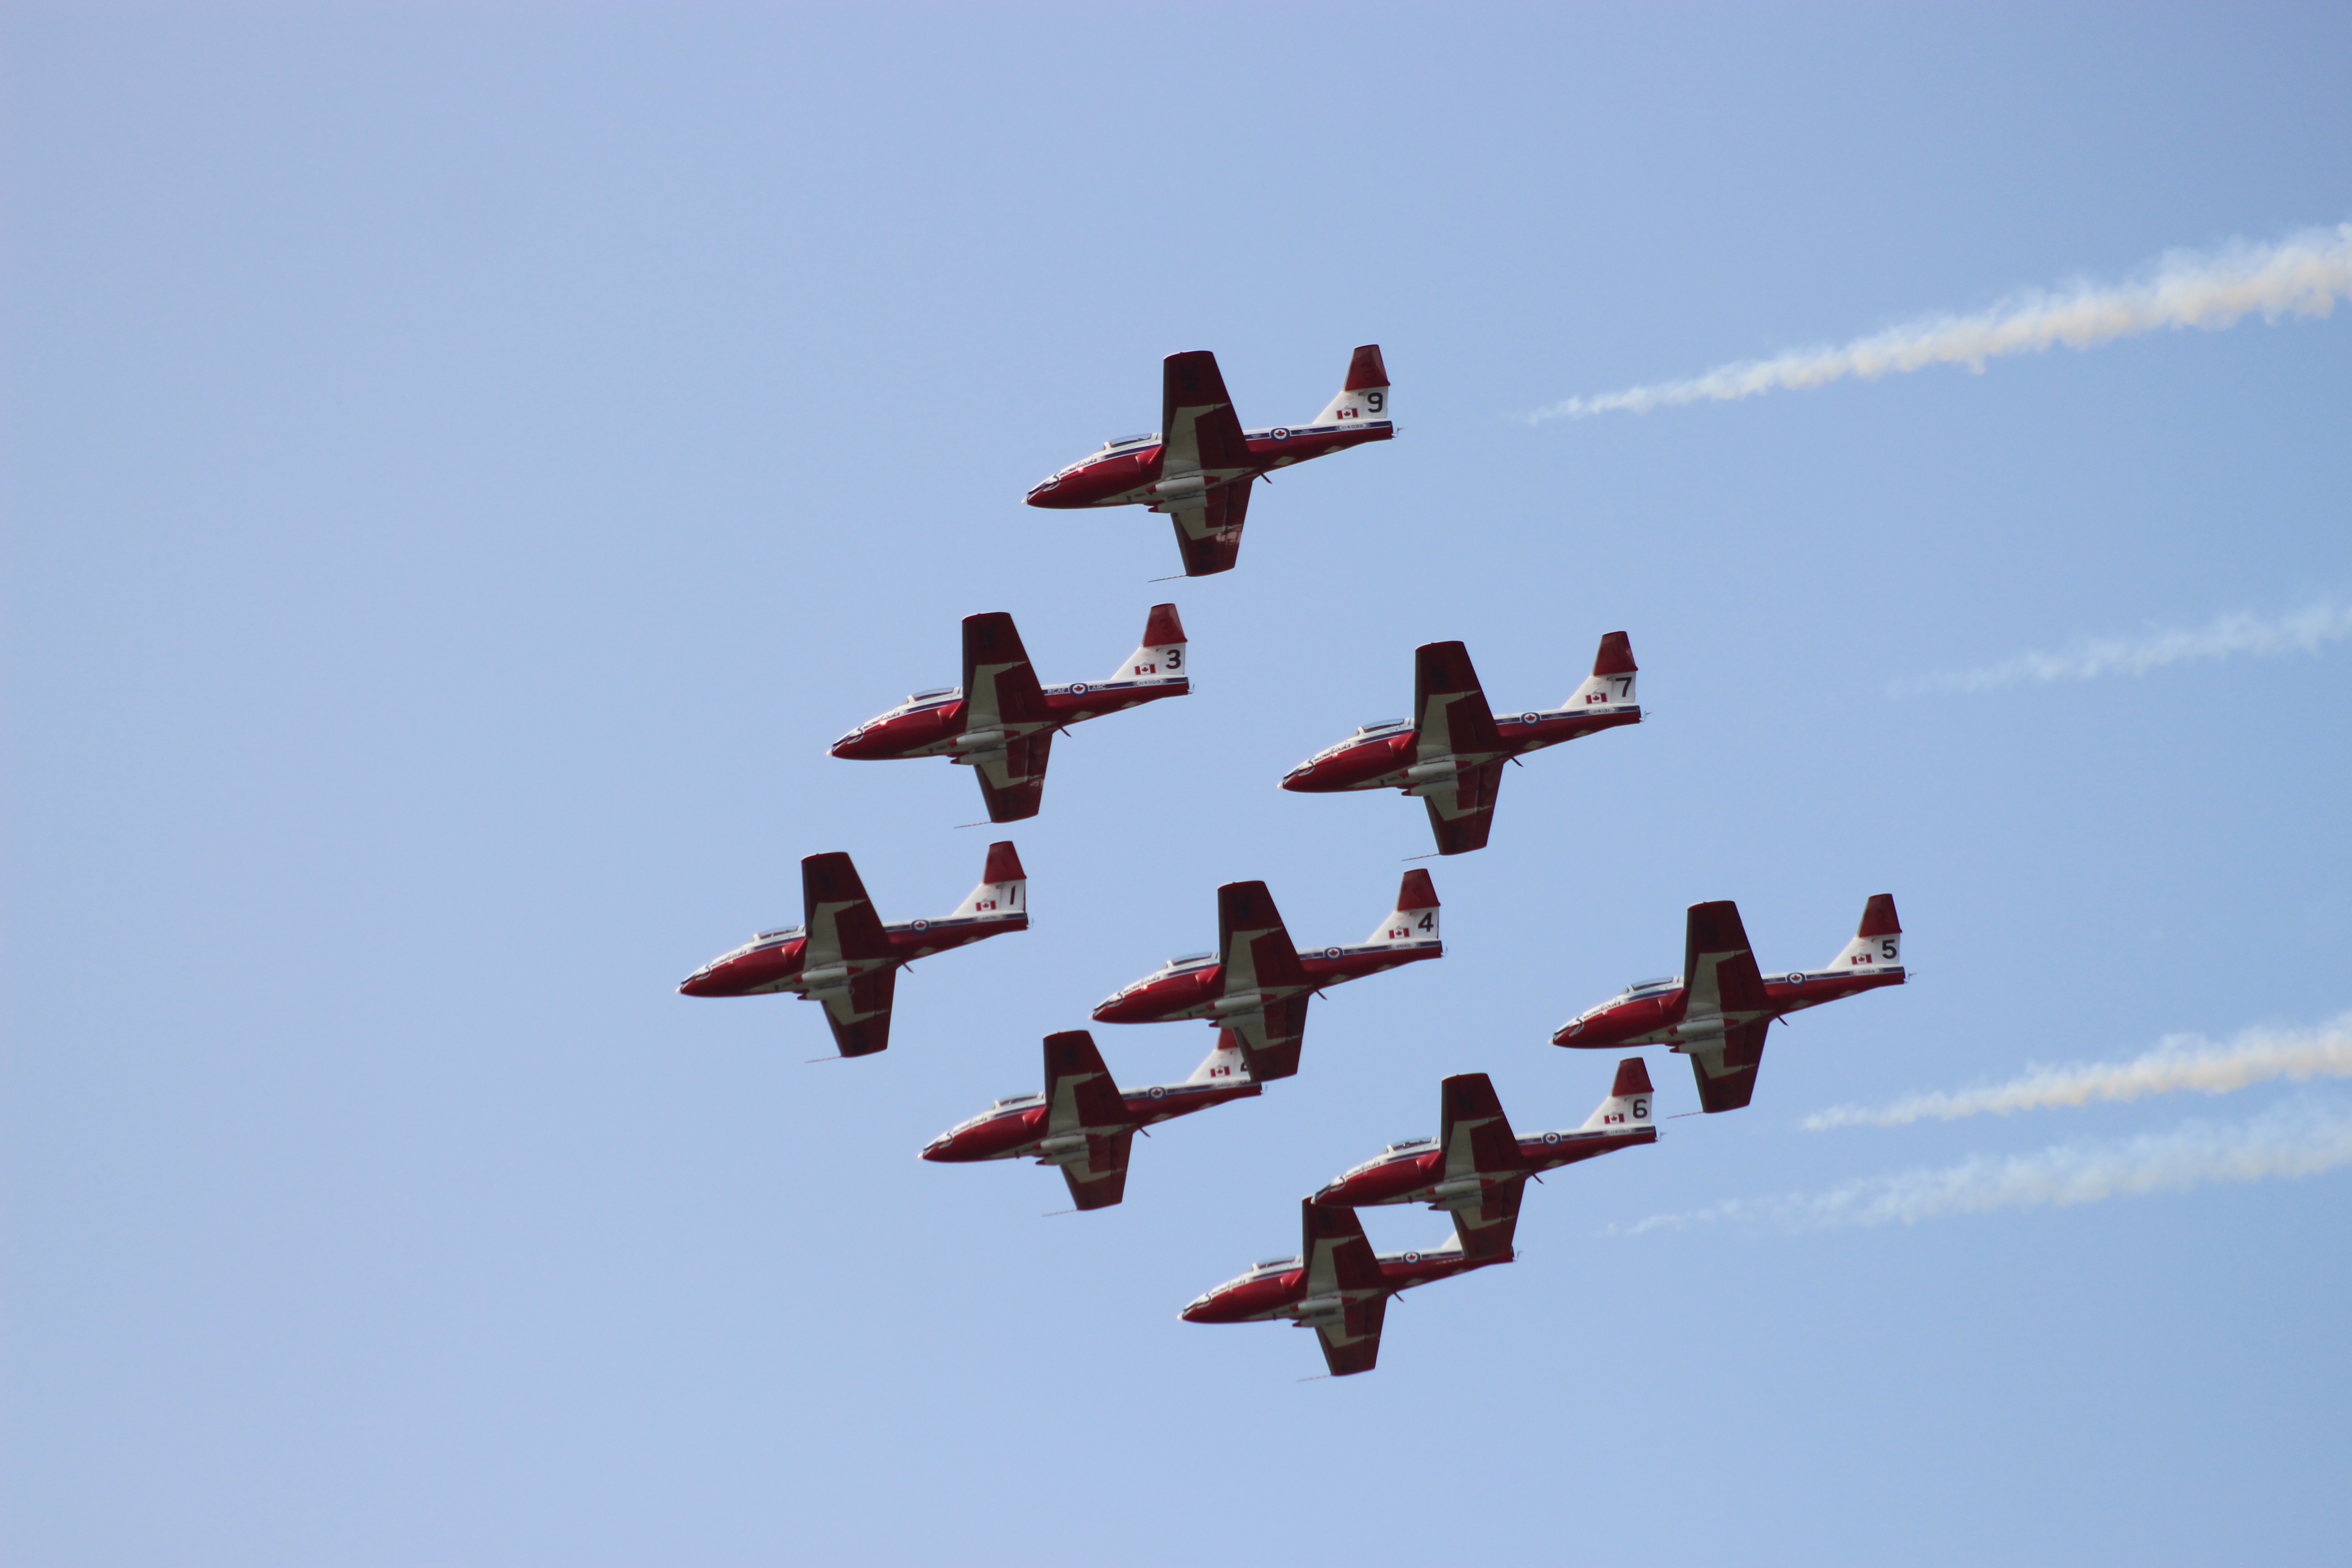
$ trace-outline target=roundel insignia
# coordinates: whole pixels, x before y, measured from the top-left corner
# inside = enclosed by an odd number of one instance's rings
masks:
[[[1291,433],[1287,427],[1276,426],[1271,430],[1271,437],[1277,441],[1284,441],[1289,438]]]
[[[1547,1131],[1542,1136],[1542,1141],[1548,1145],[1557,1144],[1560,1135],[1556,1131]]]
[[[1520,721],[1524,724],[1531,725],[1538,722],[1538,715],[1530,711],[1522,714]]]
[[[912,929],[919,932],[927,931],[929,923],[927,919],[918,919],[912,922]]]
[[[1786,978],[1786,983],[1791,984],[1801,984],[1804,977],[1801,972],[1792,972]]]
[[[1337,959],[1340,954],[1340,950],[1335,946],[1325,949],[1325,956],[1328,959]]]
[[[1161,1099],[1166,1091],[1163,1086],[1152,1086],[1147,1092],[1150,1098],[1156,1100]]]
[[[1082,682],[1075,682],[1068,689],[1073,695],[1084,696],[1089,689],[1087,683]]]
[[[1419,1252],[1408,1251],[1402,1255],[1402,1261],[1408,1265],[1416,1265],[1422,1260]]]

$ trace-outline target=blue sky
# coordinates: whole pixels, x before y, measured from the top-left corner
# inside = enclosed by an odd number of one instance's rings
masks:
[[[2352,598],[2352,313],[2244,324],[1710,405],[1529,426],[1528,411],[2216,247],[2352,219],[2352,20],[2338,7],[1447,9],[1321,5],[1192,10],[16,6],[6,15],[9,1560],[31,1564],[1231,1562],[1476,1549],[1618,1563],[2321,1563],[2342,1552],[2352,1171],[1853,1227],[1642,1219],[2267,1115],[2347,1116],[2352,1089],[2326,1079],[1960,1121],[1808,1132],[1807,1115],[2352,1008],[2352,644],[1977,691],[1889,689],[2066,645]],[[1124,1206],[1074,1217],[1048,1172],[918,1163],[929,1135],[1038,1076],[1038,1040],[1168,954],[1207,945],[1218,881],[1264,878],[1302,942],[1360,937],[1428,833],[1410,802],[1282,795],[1280,772],[1356,723],[1403,711],[1416,642],[1465,638],[1499,707],[1557,702],[1622,626],[1655,717],[1514,770],[1489,851],[1435,863],[1448,956],[1318,1002],[1299,1077],[1141,1143]],[[1516,1263],[1404,1299],[1374,1375],[1327,1382],[1305,1334],[1176,1321],[1194,1292],[1295,1243],[1297,1196],[1392,1138],[1431,1131],[1439,1077],[1486,1070],[1522,1128],[1575,1125],[1607,1089],[1611,1061],[1544,1043],[1568,1016],[1678,961],[1685,904],[1737,898],[1767,970],[1828,960],[1872,892],[1897,897],[1914,984],[1807,1015],[1772,1038],[1756,1101],[1537,1189]],[[1057,748],[1044,816],[1018,827],[1037,926],[908,974],[887,1056],[835,1065],[813,1007],[677,998],[677,979],[753,930],[797,919],[799,857],[848,849],[887,917],[945,912],[980,871],[977,791],[944,764],[833,763],[824,744],[907,690],[953,681],[959,616],[1010,610],[1049,680],[1103,674],[1165,596],[1192,633],[1196,695],[1090,726]],[[1155,416],[1160,355],[1213,348],[1246,423],[1304,418],[1375,340],[1396,378],[1397,441],[1313,465],[1258,494],[1239,572],[1180,584],[1163,521],[1021,507],[1036,477]],[[1181,1076],[1205,1030],[1097,1029],[1123,1079]],[[1382,1246],[1435,1240],[1438,1215],[1369,1215]],[[1652,1051],[1665,1113],[1696,1108],[1684,1064]]]

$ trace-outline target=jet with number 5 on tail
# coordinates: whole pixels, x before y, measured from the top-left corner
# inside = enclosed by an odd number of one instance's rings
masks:
[[[1438,900],[1426,869],[1405,872],[1395,908],[1361,943],[1299,951],[1295,947],[1264,882],[1233,882],[1218,888],[1219,942],[1217,951],[1178,957],[1106,999],[1092,1013],[1093,1021],[1127,1024],[1206,1018],[1232,1031],[1242,1047],[1252,1079],[1262,1083],[1297,1073],[1308,1000],[1318,990],[1408,963],[1443,956]]]
[[[998,1100],[987,1110],[940,1134],[920,1151],[925,1161],[957,1163],[1025,1158],[1061,1168],[1076,1207],[1083,1211],[1113,1206],[1122,1202],[1133,1136],[1141,1130],[1228,1101],[1260,1095],[1261,1087],[1248,1077],[1243,1051],[1227,1030],[1192,1075],[1181,1083],[1123,1089],[1116,1087],[1089,1034],[1080,1029],[1045,1037],[1045,1091]]]
[[[1516,1136],[1486,1073],[1446,1077],[1442,1083],[1440,1135],[1390,1144],[1380,1155],[1350,1169],[1318,1191],[1310,1201],[1317,1205],[1345,1208],[1419,1202],[1452,1214],[1463,1250],[1473,1258],[1510,1254],[1527,1180],[1541,1173],[1656,1140],[1652,1086],[1641,1058],[1622,1060],[1610,1094],[1580,1129]]]
[[[1168,356],[1163,366],[1163,416],[1160,432],[1118,438],[1053,474],[1029,490],[1026,503],[1041,508],[1075,509],[1139,504],[1171,516],[1187,576],[1224,573],[1234,566],[1253,484],[1265,473],[1345,448],[1393,437],[1388,375],[1377,344],[1355,349],[1342,389],[1308,425],[1244,431],[1237,419],[1213,353],[1199,350]]]
[[[1003,823],[1034,817],[1039,810],[1054,733],[1085,721],[1190,691],[1186,639],[1175,605],[1159,605],[1150,609],[1142,643],[1108,679],[1048,687],[1040,685],[1011,616],[1000,612],[970,616],[962,622],[962,685],[919,692],[840,737],[828,754],[847,760],[892,760],[940,756],[974,770],[991,822]]]
[[[1309,1198],[1301,1202],[1303,1247],[1298,1257],[1267,1260],[1195,1299],[1179,1315],[1186,1322],[1220,1323],[1285,1320],[1317,1331],[1330,1375],[1342,1376],[1372,1371],[1377,1362],[1387,1300],[1402,1290],[1513,1259],[1507,1242],[1500,1251],[1475,1257],[1465,1250],[1457,1234],[1432,1250],[1375,1254],[1353,1209],[1319,1206]]]
[[[866,1056],[887,1048],[897,971],[910,961],[1029,927],[1025,876],[1013,843],[1004,840],[990,846],[982,881],[950,916],[882,923],[848,855],[834,852],[808,857],[802,862],[805,916],[803,925],[757,933],[751,942],[707,963],[679,984],[681,994],[713,998],[782,993],[822,1003],[841,1057]]]
[[[1367,726],[1297,766],[1280,781],[1284,789],[1300,793],[1328,793],[1391,788],[1423,797],[1439,854],[1451,856],[1486,846],[1504,767],[1520,756],[1604,730],[1640,722],[1643,715],[1635,699],[1636,668],[1625,632],[1603,636],[1591,677],[1558,709],[1494,714],[1462,642],[1432,643],[1416,648],[1416,688],[1412,718]]]
[[[1680,976],[1640,983],[1575,1017],[1553,1035],[1551,1044],[1567,1047],[1603,1049],[1663,1043],[1689,1057],[1705,1111],[1727,1111],[1749,1105],[1768,1026],[1788,1014],[1865,991],[1905,984],[1906,975],[1900,958],[1901,927],[1891,894],[1871,895],[1855,935],[1824,969],[1765,976],[1759,972],[1735,902],[1725,900],[1694,904],[1687,911],[1685,961]]]

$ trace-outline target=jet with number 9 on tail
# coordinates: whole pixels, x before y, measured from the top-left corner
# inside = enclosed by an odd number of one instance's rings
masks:
[[[1028,491],[1026,503],[1041,508],[1076,509],[1139,504],[1171,516],[1187,576],[1224,573],[1234,566],[1253,484],[1267,472],[1364,443],[1393,437],[1388,376],[1377,344],[1355,349],[1342,389],[1308,425],[1244,431],[1237,419],[1213,353],[1196,351],[1170,355],[1163,366],[1163,416],[1160,432],[1118,438],[1046,478]]]
[[[991,822],[1003,823],[1034,816],[1040,808],[1053,734],[1085,721],[1190,691],[1186,639],[1175,605],[1162,604],[1150,608],[1142,644],[1105,680],[1041,686],[1011,616],[1001,612],[971,616],[962,621],[962,685],[913,693],[899,705],[857,726],[834,743],[828,754],[847,760],[890,760],[938,756],[973,769]]]
[[[1703,1109],[1713,1113],[1742,1108],[1750,1103],[1767,1028],[1790,1013],[1863,992],[1904,984],[1906,976],[1900,956],[1901,927],[1891,894],[1871,895],[1855,935],[1824,969],[1764,976],[1759,970],[1735,902],[1724,900],[1695,904],[1687,911],[1685,960],[1681,975],[1637,984],[1572,1019],[1553,1035],[1551,1044],[1566,1047],[1604,1049],[1664,1043],[1690,1058]]]
[[[678,986],[680,994],[702,998],[784,993],[823,1004],[841,1057],[866,1056],[887,1048],[897,971],[910,961],[1029,927],[1026,879],[1013,842],[991,844],[982,881],[950,916],[885,923],[880,921],[848,854],[832,853],[808,857],[802,862],[805,919],[801,926],[757,933],[751,942],[700,967]]]
[[[1222,1031],[1216,1045],[1190,1078],[1181,1083],[1125,1089],[1116,1087],[1088,1032],[1080,1029],[1045,1037],[1045,1091],[997,1100],[989,1110],[940,1134],[920,1151],[925,1161],[957,1163],[1026,1158],[1061,1168],[1076,1207],[1084,1212],[1115,1205],[1122,1202],[1133,1136],[1139,1131],[1237,1099],[1258,1096],[1262,1089],[1248,1077],[1243,1051],[1230,1031]]]
[[[1559,708],[1494,714],[1462,642],[1431,643],[1417,648],[1413,717],[1365,727],[1292,769],[1281,781],[1283,789],[1301,793],[1334,793],[1392,787],[1424,799],[1439,854],[1447,856],[1478,850],[1487,844],[1504,766],[1522,755],[1605,730],[1641,722],[1643,713],[1635,700],[1636,668],[1625,632],[1603,635],[1591,674]]]

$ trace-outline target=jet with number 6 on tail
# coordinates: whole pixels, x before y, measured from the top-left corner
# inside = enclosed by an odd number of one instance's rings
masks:
[[[722,997],[784,993],[823,1004],[841,1057],[861,1057],[887,1049],[898,970],[913,960],[1029,927],[1025,876],[1013,843],[1002,840],[990,846],[982,881],[950,916],[885,923],[880,921],[848,854],[832,853],[808,857],[802,862],[805,916],[803,925],[758,933],[747,943],[698,968],[677,987],[682,995]]]
[[[1353,735],[1303,762],[1281,780],[1283,789],[1300,793],[1329,793],[1390,788],[1423,797],[1439,854],[1447,856],[1482,849],[1487,843],[1504,767],[1519,756],[1612,728],[1638,723],[1643,716],[1635,698],[1636,668],[1625,632],[1604,635],[1590,678],[1558,709],[1506,713],[1500,719],[1492,711],[1463,643],[1431,643],[1416,649],[1416,688],[1412,718],[1361,727]]]
[[[1076,1208],[1085,1212],[1121,1203],[1134,1133],[1170,1120],[1262,1092],[1247,1073],[1243,1051],[1227,1030],[1192,1075],[1181,1083],[1125,1089],[1116,1087],[1089,1034],[1080,1029],[1045,1037],[1045,1091],[998,1100],[987,1110],[940,1134],[920,1151],[925,1161],[956,1163],[1024,1158],[1060,1167]]]
[[[962,621],[962,685],[919,692],[840,737],[828,754],[847,760],[892,760],[940,756],[974,770],[991,822],[1001,823],[1033,817],[1039,810],[1054,733],[1085,721],[1190,691],[1186,639],[1175,605],[1152,606],[1141,645],[1106,679],[1047,687],[1040,685],[1011,616],[1000,612],[972,616]]]
[[[1264,882],[1233,882],[1218,888],[1219,944],[1216,951],[1171,958],[1162,968],[1117,992],[1094,1008],[1093,1021],[1121,1024],[1208,1019],[1230,1030],[1242,1047],[1252,1079],[1262,1083],[1297,1073],[1308,1000],[1319,989],[1443,954],[1437,897],[1426,869],[1405,872],[1395,908],[1361,943],[1299,951],[1295,947]]]
[[[1310,1201],[1317,1205],[1345,1208],[1419,1202],[1452,1214],[1463,1250],[1473,1258],[1510,1254],[1527,1180],[1541,1173],[1656,1140],[1652,1086],[1641,1058],[1622,1060],[1610,1094],[1580,1129],[1515,1136],[1487,1075],[1479,1072],[1442,1079],[1440,1135],[1390,1144],[1380,1155],[1349,1170],[1318,1191]]]
[[[1388,375],[1377,344],[1355,349],[1342,389],[1308,425],[1244,431],[1237,419],[1213,353],[1199,350],[1168,356],[1163,366],[1163,417],[1159,432],[1119,438],[1054,473],[1029,490],[1026,503],[1041,508],[1076,509],[1139,504],[1171,516],[1187,576],[1224,573],[1234,566],[1253,484],[1268,472],[1345,448],[1393,437]]]
[[[1664,1043],[1690,1058],[1704,1110],[1722,1112],[1749,1105],[1768,1027],[1787,1014],[1868,990],[1903,984],[1907,977],[1900,958],[1901,927],[1891,894],[1871,895],[1855,935],[1824,969],[1765,976],[1759,972],[1735,902],[1724,900],[1692,905],[1687,911],[1685,961],[1680,976],[1639,983],[1570,1021],[1552,1036],[1551,1044],[1566,1047],[1602,1049]]]

